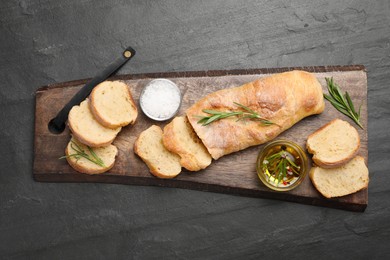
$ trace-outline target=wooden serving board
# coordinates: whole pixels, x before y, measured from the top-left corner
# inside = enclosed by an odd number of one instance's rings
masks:
[[[257,156],[263,145],[253,147],[223,157],[213,162],[207,169],[197,172],[188,172],[184,170],[180,175],[173,179],[158,179],[150,174],[147,167],[138,156],[133,153],[133,145],[138,135],[152,124],[156,124],[162,127],[168,122],[156,122],[149,119],[142,113],[139,107],[139,116],[135,125],[124,127],[113,143],[118,147],[119,152],[115,165],[110,172],[98,175],[88,175],[78,173],[69,166],[66,161],[57,159],[64,154],[64,150],[70,138],[70,133],[68,127],[63,133],[58,135],[50,133],[48,129],[48,123],[70,99],[88,80],[79,80],[56,84],[39,88],[36,93],[35,132],[35,147],[33,175],[36,181],[53,182],[92,182],[143,185],[150,185],[181,188],[283,200],[355,211],[364,211],[368,201],[368,193],[366,189],[351,195],[333,199],[326,199],[316,190],[307,176],[299,187],[289,192],[276,192],[269,189],[261,183],[256,174],[255,163]],[[175,82],[181,90],[183,97],[182,105],[178,115],[183,115],[186,109],[200,98],[219,89],[234,87],[267,75],[296,69],[305,70],[315,74],[323,87],[324,93],[327,93],[325,77],[333,77],[343,90],[349,92],[353,101],[358,105],[362,102],[361,113],[361,119],[365,130],[360,129],[348,118],[340,113],[327,101],[325,110],[322,114],[311,116],[302,120],[278,137],[292,140],[305,147],[307,136],[321,126],[335,118],[340,118],[348,121],[358,129],[361,139],[361,146],[359,153],[368,163],[367,112],[367,79],[364,65],[348,66],[309,67],[291,68],[214,71],[159,73],[115,76],[110,80],[124,80],[130,87],[134,98],[137,104],[141,90],[152,78],[166,78]]]

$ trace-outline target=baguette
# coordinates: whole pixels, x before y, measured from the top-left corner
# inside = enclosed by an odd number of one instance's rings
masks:
[[[181,166],[185,168],[190,171],[198,171],[205,168],[211,164],[212,159],[209,153],[193,130],[186,117],[180,116],[182,117],[176,117],[168,124],[164,127],[163,134],[163,143],[167,150],[179,155],[181,158],[180,162]]]
[[[162,141],[163,130],[159,126],[153,125],[141,133],[135,142],[134,147],[134,151],[146,164],[153,175],[160,178],[173,178],[177,176],[181,171],[180,158],[177,154],[172,153],[165,148]]]
[[[91,111],[97,121],[103,126],[114,129],[125,126],[129,124],[133,124],[137,118],[138,112],[128,86],[124,83],[119,81],[105,81],[96,86],[90,94],[90,101],[89,103]]]
[[[311,180],[313,184],[316,188],[324,197],[328,198],[344,196],[350,194],[351,194],[368,187],[369,179],[369,172],[367,166],[365,165],[364,158],[360,156],[356,156],[350,161],[344,165],[337,168],[327,169],[319,167],[312,167],[309,174]]]
[[[220,90],[206,96],[190,107],[186,112],[189,121],[196,133],[200,138],[210,154],[212,158],[217,159],[224,155],[232,153],[249,147],[267,142],[273,139],[281,133],[286,130],[305,117],[315,114],[321,113],[324,109],[324,104],[322,88],[320,84],[314,75],[303,71],[291,71],[262,78],[238,87]],[[259,114],[263,117],[275,123],[269,126],[262,125],[259,121],[251,120],[245,120],[237,121],[237,117],[231,117],[216,121],[206,126],[197,123],[200,116],[209,116],[202,110],[207,109],[222,111],[235,111],[241,108],[233,103],[236,102],[248,107]]]
[[[309,153],[313,154],[313,160],[315,164],[323,168],[334,168],[342,165],[354,158],[358,151],[360,146],[360,139],[357,130],[347,122],[339,119],[334,119],[313,133],[308,137],[306,146]]]

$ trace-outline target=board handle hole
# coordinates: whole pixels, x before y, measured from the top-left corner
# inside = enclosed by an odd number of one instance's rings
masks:
[[[65,123],[57,124],[56,119],[57,118],[54,118],[49,122],[48,127],[49,131],[54,134],[61,134],[65,129]]]

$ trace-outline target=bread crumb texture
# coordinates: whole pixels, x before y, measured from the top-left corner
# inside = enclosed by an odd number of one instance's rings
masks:
[[[96,120],[91,112],[88,104],[89,100],[87,99],[79,104],[79,106],[74,106],[69,113],[68,122],[70,129],[76,138],[82,143],[89,146],[94,147],[106,146],[112,143],[116,136],[120,131],[121,127],[113,129],[105,127]]]
[[[68,155],[76,154],[75,148],[80,147],[90,158],[94,158],[93,157],[87,146],[83,144],[73,137],[72,137],[66,148],[65,152],[69,165],[77,171],[82,173],[91,174],[98,174],[103,173],[109,170],[113,167],[115,162],[115,158],[118,154],[118,150],[116,146],[112,145],[105,146],[96,148],[93,148],[94,153],[104,162],[104,167],[98,165],[94,163],[83,157],[76,158],[76,157]]]
[[[325,168],[331,168],[338,167],[352,159],[357,153],[360,146],[360,139],[357,130],[347,122],[339,119],[336,119],[323,126],[308,137],[307,146],[308,151],[313,154],[313,161],[318,165]]]
[[[344,196],[350,194],[351,194],[368,187],[369,179],[369,172],[367,166],[365,165],[364,158],[360,156],[356,156],[350,161],[346,164],[337,168],[327,169],[319,167],[313,167],[310,172],[310,178],[313,184],[320,193],[324,196],[328,198]]]
[[[211,156],[199,138],[194,131],[188,120],[186,116],[179,116],[181,117],[176,117],[168,124],[164,127],[163,136],[163,143],[166,148],[173,153],[178,154],[181,158],[180,162],[183,167],[190,171],[198,171],[205,168],[210,165],[212,160]]]
[[[110,128],[114,128],[125,126],[134,123],[138,115],[138,111],[131,94],[129,87],[124,82],[118,81],[104,81],[94,88],[90,96],[90,106],[92,113],[98,122],[104,126]]]
[[[162,178],[173,178],[177,176],[181,171],[180,158],[177,154],[172,153],[164,147],[162,139],[163,133],[162,129],[159,126],[153,125],[142,132],[139,136],[135,143],[134,148],[134,152],[145,162],[149,169],[151,173],[157,177]]]

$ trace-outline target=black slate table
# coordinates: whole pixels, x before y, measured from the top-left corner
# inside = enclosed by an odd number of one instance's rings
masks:
[[[390,179],[389,175],[390,103],[390,8],[388,0],[370,1],[344,1],[340,3],[320,1],[116,1],[40,1],[22,0],[0,2],[0,161],[0,259],[246,259],[304,258],[343,259],[384,259],[390,255]],[[128,44],[137,50],[137,55],[117,74],[262,68],[273,67],[338,65],[362,64],[366,67],[368,78],[368,102],[369,168],[370,172],[369,203],[365,213],[359,213],[278,201],[170,188],[101,184],[37,183],[32,177],[35,91],[41,86],[66,81],[92,77],[114,59]]]

